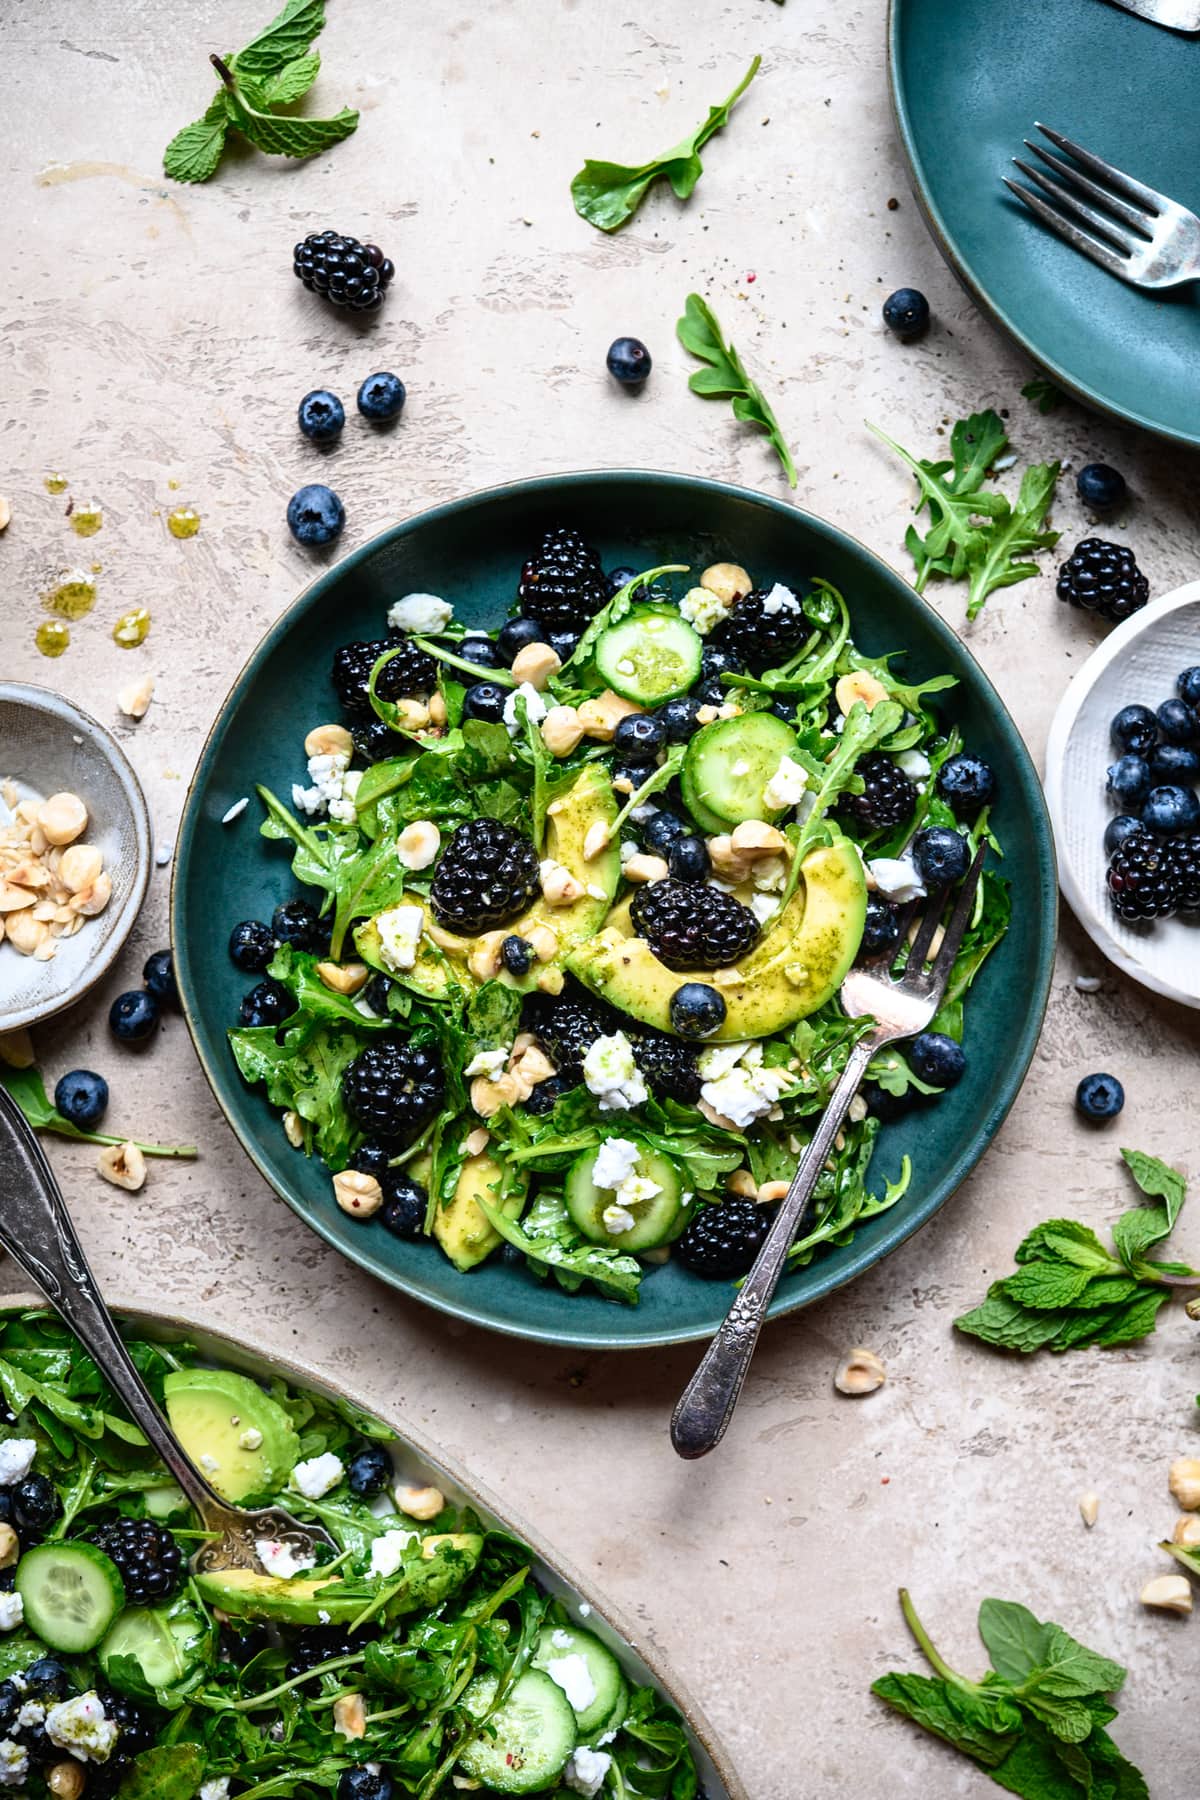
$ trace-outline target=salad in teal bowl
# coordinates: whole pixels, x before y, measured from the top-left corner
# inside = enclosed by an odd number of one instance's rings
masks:
[[[795,1244],[777,1304],[795,1305],[854,1273],[921,1223],[981,1150],[1019,1082],[1040,1022],[1053,934],[1053,860],[1035,776],[1003,708],[961,646],[909,590],[831,528],[758,498],[667,477],[593,476],[503,490],[399,528],[319,581],[251,662],[209,740],[181,834],[175,897],[175,963],[209,1077],[237,1125],[251,1117],[274,1183],[350,1255],[440,1304],[508,1329],[611,1344],[711,1331],[754,1255],[863,1022],[846,1018],[837,991],[854,963],[903,961],[915,909],[948,901],[981,842],[990,860],[942,1008],[927,1033],[875,1059]],[[1014,936],[1030,979],[1008,993],[991,978]],[[645,516],[613,544],[605,520]]]

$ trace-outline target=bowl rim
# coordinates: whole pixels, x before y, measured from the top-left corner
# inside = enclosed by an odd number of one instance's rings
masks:
[[[251,1361],[265,1364],[288,1379],[340,1400],[391,1427],[401,1444],[413,1450],[422,1463],[476,1500],[495,1522],[514,1532],[557,1579],[592,1606],[644,1663],[665,1696],[679,1710],[733,1800],[750,1800],[750,1795],[733,1768],[711,1723],[688,1689],[671,1673],[665,1672],[663,1660],[650,1634],[638,1631],[628,1615],[533,1528],[457,1458],[404,1419],[390,1402],[384,1405],[369,1401],[298,1355],[269,1348],[256,1339],[180,1314],[163,1311],[138,1300],[105,1297],[110,1310],[119,1320],[155,1331],[179,1333],[214,1342]],[[0,1297],[0,1315],[37,1310],[62,1321],[55,1308],[39,1293],[21,1293]]]
[[[148,802],[135,769],[113,734],[83,709],[57,691],[33,683],[1,681],[0,701],[23,705],[33,711],[54,716],[90,740],[103,755],[116,775],[132,816],[136,848],[136,865],[130,887],[117,909],[115,922],[101,947],[87,962],[71,984],[44,1002],[6,1013],[0,1021],[5,1031],[31,1027],[47,1021],[81,1000],[105,975],[120,954],[140,912],[150,881],[153,838]]]
[[[966,658],[991,696],[995,716],[1017,762],[1024,764],[1038,799],[1032,821],[1047,864],[1029,904],[1038,908],[1043,928],[1035,963],[1024,972],[1030,1000],[997,1106],[980,1122],[977,1132],[945,1181],[930,1189],[920,1205],[893,1225],[881,1245],[870,1248],[845,1247],[844,1261],[816,1263],[807,1272],[814,1279],[806,1292],[777,1291],[766,1316],[771,1320],[802,1309],[845,1286],[889,1256],[939,1211],[978,1163],[1014,1103],[1033,1059],[1049,998],[1057,940],[1058,884],[1054,838],[1033,759],[1004,701],[966,643],[909,582],[863,542],[817,513],[740,485],[679,472],[626,468],[602,468],[544,474],[497,484],[427,507],[385,527],[311,579],[251,650],[214,717],[192,774],[178,825],[171,877],[169,919],[180,1007],[199,1062],[220,1111],[243,1150],[278,1197],[334,1250],[386,1285],[442,1313],[507,1337],[581,1349],[635,1351],[708,1340],[713,1333],[708,1326],[642,1328],[615,1338],[596,1329],[574,1328],[568,1336],[536,1324],[499,1321],[472,1299],[468,1283],[462,1297],[441,1298],[409,1278],[379,1272],[366,1249],[339,1235],[335,1220],[306,1216],[226,1110],[218,1074],[204,1053],[191,997],[191,971],[180,927],[182,876],[199,821],[199,795],[231,707],[254,668],[273,653],[328,584],[341,580],[369,556],[412,531],[475,506],[543,492],[556,495],[577,486],[645,480],[748,503],[801,523],[847,550],[920,605],[932,633],[953,657]]]
[[[1189,992],[1149,969],[1111,931],[1107,917],[1095,910],[1085,893],[1077,869],[1066,852],[1064,770],[1071,734],[1077,717],[1094,686],[1111,664],[1127,653],[1133,642],[1163,617],[1181,607],[1200,600],[1200,578],[1160,596],[1116,627],[1093,651],[1072,678],[1053,716],[1047,741],[1044,787],[1056,841],[1064,846],[1058,857],[1060,885],[1069,906],[1093,943],[1110,962],[1144,988],[1193,1009],[1200,1008],[1200,992]]]

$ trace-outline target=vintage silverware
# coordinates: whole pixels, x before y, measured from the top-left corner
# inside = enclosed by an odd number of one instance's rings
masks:
[[[1115,0],[1116,4],[1136,15],[1171,30],[1188,33],[1200,32],[1200,0]]]

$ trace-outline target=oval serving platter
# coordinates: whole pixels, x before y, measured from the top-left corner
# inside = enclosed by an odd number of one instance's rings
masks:
[[[993,818],[1018,902],[1010,931],[979,977],[968,1025],[966,1077],[933,1108],[882,1130],[871,1173],[879,1191],[907,1151],[914,1158],[914,1183],[901,1203],[864,1225],[850,1242],[782,1280],[771,1314],[806,1306],[872,1267],[932,1216],[978,1162],[1016,1095],[1035,1048],[1048,993],[1056,930],[1057,882],[1051,833],[1036,772],[1013,721],[981,669],[954,633],[898,575],[837,527],[782,502],[716,482],[652,472],[599,472],[531,479],[439,506],[383,532],[314,580],[262,639],[232,688],[202,752],[179,829],[172,893],[172,943],[185,1016],[213,1092],[252,1161],[297,1214],[351,1260],[408,1294],[463,1320],[525,1338],[591,1348],[634,1348],[706,1339],[723,1319],[732,1291],[670,1264],[651,1273],[635,1309],[585,1291],[571,1295],[497,1259],[463,1276],[432,1245],[404,1243],[337,1210],[324,1167],[292,1150],[263,1095],[242,1083],[225,1038],[247,983],[225,953],[229,930],[238,919],[265,916],[294,886],[283,847],[259,837],[255,802],[229,827],[221,819],[257,782],[286,793],[303,767],[303,735],[331,711],[328,671],[335,647],[355,638],[378,636],[389,603],[410,590],[443,594],[466,625],[494,626],[504,615],[529,546],[550,522],[576,522],[611,566],[734,560],[780,579],[821,575],[850,600],[856,641],[871,654],[904,651],[906,677],[914,682],[948,670],[960,685],[939,697],[941,717],[964,723],[971,746],[994,763],[1001,788]]]

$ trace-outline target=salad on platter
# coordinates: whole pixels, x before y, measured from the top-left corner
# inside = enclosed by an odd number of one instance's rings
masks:
[[[264,837],[286,844],[302,894],[281,899],[271,918],[234,924],[229,954],[256,977],[229,1040],[243,1078],[262,1085],[297,1153],[320,1157],[330,1172],[329,1205],[367,1228],[434,1241],[463,1273],[497,1253],[564,1287],[635,1303],[645,1277],[670,1257],[701,1278],[735,1279],[749,1268],[851,1047],[871,1023],[842,1013],[838,987],[856,959],[903,960],[913,903],[950,891],[989,832],[995,773],[936,712],[948,674],[912,685],[894,665],[855,646],[847,602],[825,581],[753,577],[738,563],[606,571],[577,529],[551,527],[521,570],[513,615],[494,632],[463,628],[441,596],[413,592],[395,600],[379,638],[342,645],[330,670],[339,718],[305,722],[306,773],[284,797],[260,786]],[[880,1125],[960,1079],[966,992],[1009,922],[1008,884],[987,870],[939,1015],[919,1038],[877,1056],[817,1189],[815,1213],[790,1253],[795,1268],[899,1201],[912,1178],[907,1156],[881,1188],[868,1178]]]
[[[231,1503],[284,1506],[296,1517],[325,1526],[337,1546],[308,1563],[282,1542],[256,1545],[264,1569],[191,1572],[190,1559],[204,1537],[197,1518],[70,1332],[40,1311],[0,1319],[0,1789],[73,1800],[394,1800],[454,1793],[696,1797],[696,1766],[681,1718],[652,1687],[636,1686],[596,1629],[586,1601],[569,1606],[539,1588],[526,1547],[397,1465],[392,1432],[346,1403],[211,1364],[188,1345],[129,1340],[128,1350],[190,1456]]]

